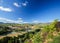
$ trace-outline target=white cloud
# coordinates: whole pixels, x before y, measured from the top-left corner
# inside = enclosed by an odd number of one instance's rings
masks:
[[[0,18],[0,22],[7,23],[19,23],[17,24],[26,23],[30,23],[22,20],[24,19],[20,18],[16,19],[18,20],[13,20],[5,18]],[[41,23],[39,21],[35,20],[31,23]]]
[[[18,18],[17,20],[13,20],[5,18],[0,18],[0,22],[7,23],[18,23],[18,24],[22,23],[26,23],[27,22],[23,22],[22,18]]]
[[[39,21],[38,20],[34,20],[33,23],[39,23]]]
[[[13,3],[14,6],[19,7],[21,6],[19,4],[15,2],[16,3]]]
[[[13,3],[14,6],[19,7],[23,6],[27,6],[28,2],[26,1],[24,2],[19,4],[16,2]]]
[[[22,6],[27,6],[28,2],[26,0],[23,4],[22,2]]]
[[[0,22],[7,23],[14,23],[15,21],[5,18],[0,18]]]
[[[2,7],[4,6],[0,6],[0,10],[8,12],[11,12],[12,10],[13,9]]]
[[[25,23],[29,23],[27,22],[22,22]]]
[[[23,18],[18,18],[20,20]]]

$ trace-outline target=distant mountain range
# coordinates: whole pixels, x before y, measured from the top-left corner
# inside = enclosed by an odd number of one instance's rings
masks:
[[[50,23],[23,23],[26,24],[38,24],[42,25],[43,24],[43,25],[47,24],[51,24]],[[8,23],[0,22],[0,24],[17,24],[15,23]]]
[[[3,24],[3,22],[0,22],[0,24]]]

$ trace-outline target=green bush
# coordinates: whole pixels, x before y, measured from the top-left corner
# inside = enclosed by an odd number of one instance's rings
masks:
[[[32,42],[35,43],[42,43],[42,36],[41,38],[40,33],[38,33],[34,35],[32,39]]]

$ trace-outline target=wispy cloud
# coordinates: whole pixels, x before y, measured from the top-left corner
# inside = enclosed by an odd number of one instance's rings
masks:
[[[12,4],[17,7],[20,7],[25,6],[23,7],[27,6],[28,2],[26,1],[22,3],[17,4],[19,3],[15,2]]]
[[[14,2],[13,5],[17,7],[21,7],[20,6],[18,3]]]
[[[37,20],[34,20],[33,23],[41,23]]]
[[[11,12],[13,10],[10,8],[6,8],[2,6],[0,6],[0,10],[2,11]]]
[[[19,24],[23,23],[27,23],[29,22],[25,22],[21,19],[23,18],[18,18],[17,20],[13,20],[5,18],[0,18],[0,22],[7,23],[18,23]]]
[[[14,23],[15,21],[5,18],[0,18],[0,22],[7,23]]]
[[[27,6],[28,2],[26,0],[23,4],[22,2],[22,6]]]
[[[22,22],[25,23],[30,23],[28,22]]]

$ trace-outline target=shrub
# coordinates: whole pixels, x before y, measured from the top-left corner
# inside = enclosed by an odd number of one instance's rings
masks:
[[[41,38],[40,33],[38,33],[34,35],[32,39],[32,42],[35,43],[42,43],[42,36]]]
[[[50,43],[60,43],[60,36],[56,36],[54,37],[52,42],[47,42]]]

